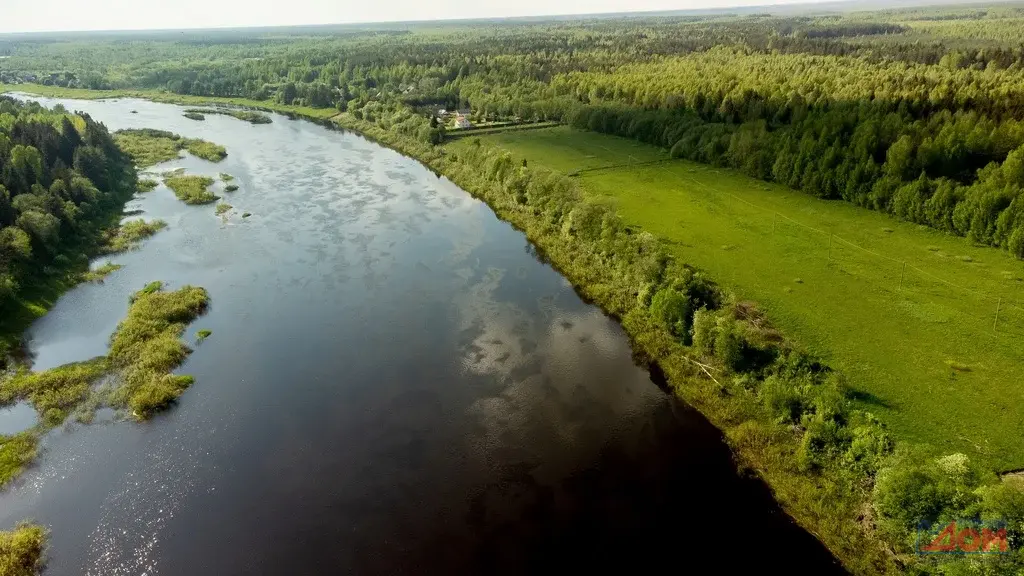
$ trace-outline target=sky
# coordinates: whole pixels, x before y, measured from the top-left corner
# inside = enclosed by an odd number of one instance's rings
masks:
[[[807,0],[505,0],[498,2],[491,0],[22,0],[0,0],[0,33],[52,31],[170,29],[349,23],[527,16],[660,10],[671,10],[807,2]]]

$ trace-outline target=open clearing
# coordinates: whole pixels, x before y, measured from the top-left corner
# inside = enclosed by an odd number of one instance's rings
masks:
[[[616,204],[623,218],[665,240],[679,260],[705,269],[744,299],[756,300],[782,332],[844,373],[861,405],[881,417],[901,438],[928,443],[946,452],[960,451],[1002,470],[1024,469],[1024,417],[1018,409],[1024,402],[1024,264],[1005,253],[839,201],[826,201],[735,173],[668,157],[664,151],[629,140],[561,127],[482,136],[480,142],[501,146],[529,163],[578,174],[585,191]],[[469,138],[448,145],[456,150],[475,141]]]

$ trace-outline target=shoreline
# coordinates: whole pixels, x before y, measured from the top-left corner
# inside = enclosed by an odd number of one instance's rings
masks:
[[[582,299],[595,305],[620,324],[627,335],[638,361],[654,374],[658,374],[677,397],[697,410],[720,431],[735,458],[738,473],[752,472],[766,484],[778,504],[798,525],[819,540],[847,570],[854,574],[878,574],[899,573],[901,568],[883,543],[861,527],[867,498],[849,498],[840,483],[828,478],[827,472],[816,477],[797,472],[796,454],[800,441],[791,435],[775,434],[750,444],[744,418],[737,419],[737,409],[721,396],[718,384],[694,369],[681,369],[672,352],[664,349],[657,335],[652,334],[648,318],[632,318],[603,296],[604,290],[573,273],[571,252],[531,230],[531,221],[523,213],[508,210],[484,192],[445,169],[442,159],[444,155],[345,114],[339,114],[326,121],[314,118],[303,118],[318,124],[350,131],[418,161],[437,175],[446,177],[472,196],[484,202],[501,219],[523,233],[531,243],[543,253],[549,265],[569,281]],[[807,498],[808,494],[819,494],[822,498]]]
[[[830,477],[827,469],[819,474],[800,473],[796,458],[800,438],[768,424],[752,430],[749,422],[761,420],[740,397],[724,396],[718,383],[680,359],[680,351],[664,343],[662,331],[654,326],[649,313],[619,299],[612,289],[600,282],[600,270],[580,271],[575,250],[544,231],[540,217],[502,201],[501,191],[489,190],[469,180],[460,170],[468,166],[447,157],[446,151],[379,128],[375,125],[331,109],[310,109],[241,99],[196,97],[144,91],[96,91],[60,89],[31,85],[0,85],[0,92],[10,91],[55,98],[88,99],[137,98],[172,104],[227,104],[283,114],[290,118],[306,120],[331,129],[347,130],[417,161],[437,175],[446,177],[473,197],[485,202],[495,215],[519,230],[544,254],[549,264],[571,283],[579,295],[619,322],[628,336],[638,361],[664,376],[674,394],[698,411],[720,431],[733,453],[740,474],[750,470],[763,480],[782,509],[802,527],[825,545],[848,571],[857,574],[899,573],[899,566],[883,544],[862,526],[865,498],[847,493],[841,481]]]

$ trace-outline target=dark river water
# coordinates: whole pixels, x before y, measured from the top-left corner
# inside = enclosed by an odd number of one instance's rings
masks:
[[[660,389],[634,360],[620,326],[580,299],[557,272],[536,258],[523,235],[493,216],[488,207],[412,160],[351,134],[277,116],[271,125],[254,126],[223,115],[196,122],[181,117],[182,107],[132,100],[98,102],[62,101],[69,109],[86,111],[112,129],[149,126],[225,144],[229,157],[217,165],[190,157],[159,166],[159,171],[181,166],[196,174],[231,173],[241,189],[224,197],[235,208],[222,220],[211,206],[185,206],[162,186],[127,206],[170,225],[137,251],[112,258],[125,267],[100,284],[83,285],[66,294],[29,333],[37,370],[102,354],[133,293],[152,280],[207,287],[213,306],[187,331],[213,330],[180,370],[197,380],[174,408],[146,423],[108,421],[67,427],[47,435],[37,466],[0,496],[0,527],[31,517],[51,529],[48,575],[141,575],[512,574],[658,567],[684,573],[840,573],[829,553],[778,509],[761,483],[738,476],[720,434],[697,413]]]

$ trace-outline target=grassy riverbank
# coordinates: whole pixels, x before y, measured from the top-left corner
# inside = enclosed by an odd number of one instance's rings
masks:
[[[584,199],[574,179],[542,168],[527,168],[507,155],[485,153],[479,146],[471,153],[451,153],[344,114],[335,117],[334,121],[415,158],[488,203],[499,216],[519,228],[574,285],[579,292],[621,320],[639,356],[659,366],[678,395],[705,414],[725,434],[741,465],[757,472],[770,485],[779,503],[805,527],[823,541],[852,572],[859,574],[900,573],[899,563],[858,521],[868,496],[858,474],[823,460],[816,465],[804,444],[804,435],[794,432],[791,424],[780,424],[772,399],[760,396],[748,383],[768,375],[798,373],[816,383],[805,392],[814,397],[831,394],[834,385],[798,367],[784,368],[790,361],[799,366],[805,357],[789,344],[782,344],[762,314],[714,286],[704,275],[673,261],[655,236],[625,229],[614,212]],[[844,399],[812,400],[808,396],[796,401],[798,422],[817,413],[809,404],[835,402],[836,409],[852,422],[863,422],[862,430],[878,431],[877,450],[886,450],[885,432],[871,426],[869,417],[851,409]],[[708,308],[713,327],[703,332],[704,347],[697,351],[687,340],[697,309]],[[742,370],[742,361],[728,358],[732,349],[742,357],[754,350],[769,350],[770,364]],[[722,340],[718,352],[708,341]],[[856,458],[865,464],[874,457]]]
[[[779,502],[800,524],[823,541],[853,574],[951,574],[966,570],[979,574],[1014,573],[1024,565],[1019,548],[1007,556],[922,558],[915,554],[916,523],[947,518],[1002,518],[1012,527],[1010,540],[1016,542],[1024,523],[1024,486],[1013,478],[1000,479],[990,471],[991,461],[972,462],[967,456],[927,447],[890,433],[869,410],[876,406],[850,385],[847,375],[824,364],[816,352],[786,338],[759,305],[709,283],[703,273],[686,267],[692,262],[671,237],[656,237],[603,195],[588,192],[586,178],[571,178],[497,148],[466,142],[445,151],[345,114],[333,120],[416,158],[485,201],[503,218],[523,230],[581,293],[621,320],[638,354],[661,367],[673,389],[724,432],[739,461],[765,479]],[[620,190],[650,190],[650,185],[620,180]],[[624,163],[659,162],[661,158],[629,159]],[[804,283],[797,277],[786,280],[784,288]]]
[[[515,159],[565,172],[578,171],[581,187],[589,197],[612,203],[625,220],[664,239],[672,256],[706,270],[742,297],[755,300],[781,330],[847,376],[861,406],[879,416],[900,438],[930,444],[944,452],[960,452],[1002,471],[1024,468],[1024,423],[1015,408],[1024,404],[1024,392],[1017,379],[1024,357],[1019,341],[1024,332],[1024,264],[1004,252],[842,202],[829,202],[727,171],[682,160],[666,160],[667,153],[635,141],[563,128],[487,136],[481,142],[511,152]],[[470,144],[462,140],[448,147],[456,153]]]
[[[862,394],[841,365],[837,372],[821,359],[836,360],[836,355],[791,333],[774,300],[753,304],[729,272],[739,264],[709,265],[700,254],[733,253],[733,243],[698,245],[706,239],[689,238],[690,247],[671,235],[672,218],[685,218],[664,204],[660,211],[672,216],[639,225],[627,199],[631,190],[661,190],[635,172],[640,162],[662,162],[663,156],[639,157],[644,150],[631,143],[622,166],[610,166],[583,138],[567,140],[582,151],[577,157],[536,144],[545,153],[526,159],[501,148],[465,141],[446,149],[429,145],[420,139],[344,113],[331,117],[334,123],[406,153],[488,203],[498,215],[524,231],[581,293],[621,320],[638,355],[662,368],[674,390],[723,431],[741,464],[764,478],[784,508],[831,549],[853,573],[990,574],[1016,573],[1022,565],[1019,550],[1008,556],[986,557],[962,562],[951,556],[924,562],[912,552],[917,520],[961,518],[975,515],[1008,520],[1015,539],[1024,525],[1024,492],[1010,480],[1003,481],[964,456],[921,447],[899,433],[894,437],[866,408],[876,412],[877,403]],[[821,291],[820,275],[783,273],[775,278],[783,295],[795,293],[808,284]],[[683,229],[722,229],[713,218],[723,203],[718,201]],[[621,190],[593,189],[592,175],[621,169],[633,171],[612,180]],[[714,284],[704,272],[687,267],[694,263],[713,271],[726,288]],[[807,245],[792,245],[790,256],[809,252]],[[904,230],[894,226],[879,233],[902,237]],[[846,274],[866,266],[837,263]],[[572,163],[577,179],[564,174]],[[713,188],[711,176],[697,181]],[[825,268],[829,271],[831,253],[825,253]],[[309,118],[324,123],[324,114]],[[729,233],[740,238],[742,228]]]

